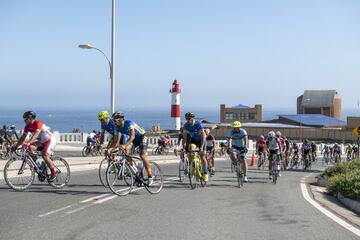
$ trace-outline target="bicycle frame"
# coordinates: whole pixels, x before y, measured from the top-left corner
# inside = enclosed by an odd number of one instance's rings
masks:
[[[22,158],[23,160],[22,164],[19,170],[18,174],[21,174],[24,169],[24,168],[26,164],[26,160],[29,160],[36,173],[42,177],[47,178],[49,177],[41,171],[38,165],[35,160],[31,157],[30,152],[28,149],[24,149],[23,152]]]

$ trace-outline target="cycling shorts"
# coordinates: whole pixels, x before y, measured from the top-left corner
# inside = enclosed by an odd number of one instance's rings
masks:
[[[32,145],[36,146],[38,151],[40,151],[44,154],[53,155],[56,144],[56,140],[54,136],[52,136],[51,139],[42,143],[39,141],[33,143]]]
[[[146,136],[144,135],[139,136],[141,137],[136,138],[133,142],[134,148],[138,147],[139,145],[139,150],[147,150],[148,142],[148,140]]]
[[[241,157],[245,157],[246,155],[246,151],[244,147],[240,147],[236,146],[233,145],[231,148],[236,150],[239,151],[240,151],[240,155]]]

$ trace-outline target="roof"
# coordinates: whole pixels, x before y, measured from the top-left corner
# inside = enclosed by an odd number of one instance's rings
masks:
[[[302,106],[307,107],[332,107],[334,104],[334,99],[337,94],[336,90],[305,90],[302,100]]]
[[[241,104],[238,104],[238,105],[231,107],[234,108],[241,108],[246,109],[251,107]]]
[[[282,118],[298,123],[302,125],[311,126],[323,127],[330,126],[346,126],[347,122],[333,118],[320,114],[295,114],[293,115],[279,115],[279,119]]]
[[[243,128],[250,127],[268,128],[271,128],[278,129],[283,128],[309,128],[305,126],[298,126],[286,124],[276,123],[272,123],[254,122],[246,122],[248,123],[243,123],[241,124]],[[218,126],[222,126],[231,127],[231,123],[219,123]],[[204,127],[209,127],[211,126],[204,126],[205,124],[202,124]]]

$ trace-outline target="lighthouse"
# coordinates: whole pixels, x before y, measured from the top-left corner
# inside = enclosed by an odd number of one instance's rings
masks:
[[[172,88],[171,90],[170,88],[170,93],[172,94],[172,98],[171,113],[171,117],[174,118],[175,122],[175,130],[180,130],[181,121],[180,118],[180,86],[177,80],[176,79],[173,81]]]

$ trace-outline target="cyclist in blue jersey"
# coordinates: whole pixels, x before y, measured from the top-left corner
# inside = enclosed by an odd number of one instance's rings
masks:
[[[148,176],[148,184],[151,185],[153,181],[151,169],[147,155],[147,138],[145,135],[145,130],[141,128],[138,124],[130,120],[125,120],[123,112],[115,112],[112,116],[116,127],[114,133],[114,140],[112,145],[110,146],[108,152],[113,147],[119,147],[123,149],[127,155],[131,154],[132,145],[134,145],[134,148],[139,147],[139,153],[140,157],[144,164],[144,166]],[[120,143],[119,141],[122,135],[128,135],[129,137],[125,143]],[[126,157],[128,163],[133,164],[131,157]]]
[[[106,111],[101,111],[98,115],[98,119],[101,123],[101,128],[100,139],[99,143],[101,146],[104,142],[105,137],[105,133],[106,131],[109,135],[110,133],[110,139],[107,148],[109,147],[113,140],[115,128],[115,123],[113,119],[110,119],[109,113]],[[122,134],[120,141],[121,143],[125,143],[128,138],[128,136],[124,134],[123,136]]]
[[[205,158],[206,152],[204,148],[205,147],[206,135],[204,131],[204,129],[200,122],[195,120],[195,116],[193,113],[189,112],[185,114],[185,118],[187,122],[184,124],[183,131],[183,147],[189,152],[188,154],[188,158],[191,159],[190,149],[192,144],[195,144],[199,149],[199,155],[202,162],[203,170],[202,168],[203,174],[203,179],[206,183],[208,180],[208,169],[207,162]]]
[[[244,174],[244,182],[248,182],[247,174],[248,172],[248,168],[246,160],[246,154],[248,151],[248,145],[249,143],[247,133],[245,129],[241,128],[241,123],[238,121],[236,121],[232,123],[233,130],[229,131],[228,136],[228,146],[227,146],[229,154],[233,164],[236,165],[236,163],[237,157],[235,152],[230,149],[234,149],[240,152],[240,157],[242,161],[242,163]]]

